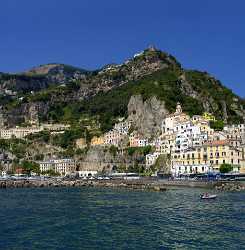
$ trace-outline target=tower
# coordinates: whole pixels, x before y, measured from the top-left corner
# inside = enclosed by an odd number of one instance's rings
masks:
[[[182,113],[182,108],[180,103],[178,101],[176,107],[176,112],[174,113],[178,114]]]

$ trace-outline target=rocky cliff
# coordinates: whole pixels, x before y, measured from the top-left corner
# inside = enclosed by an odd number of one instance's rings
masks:
[[[149,138],[153,135],[156,135],[160,133],[161,125],[162,121],[166,116],[169,113],[166,107],[164,102],[159,100],[154,96],[148,99],[144,102],[142,97],[141,95],[131,96],[129,103],[128,104],[128,120],[132,121],[133,128],[143,135]]]

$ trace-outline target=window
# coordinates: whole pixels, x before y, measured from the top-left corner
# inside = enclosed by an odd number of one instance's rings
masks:
[[[218,164],[218,160],[216,160],[216,164]]]

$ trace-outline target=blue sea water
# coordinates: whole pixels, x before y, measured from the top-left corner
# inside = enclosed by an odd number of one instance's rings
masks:
[[[0,190],[0,249],[136,249],[244,249],[245,245],[245,193],[219,193],[217,200],[201,201],[198,195],[204,190],[196,189],[177,189],[164,192],[137,191],[118,189],[76,188],[44,188],[42,189],[14,189]]]

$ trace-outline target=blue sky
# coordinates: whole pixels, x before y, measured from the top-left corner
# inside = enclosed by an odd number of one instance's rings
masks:
[[[129,58],[134,54],[146,48],[149,44],[153,44],[160,49],[168,52],[175,56],[182,64],[186,68],[196,69],[209,72],[240,96],[245,97],[244,71],[245,41],[245,1],[241,0],[232,1],[228,0],[189,0],[183,1],[177,0],[55,0],[1,0],[0,5],[0,72],[19,72],[37,65],[54,62],[64,63],[88,69],[95,69],[109,63],[120,63]]]

